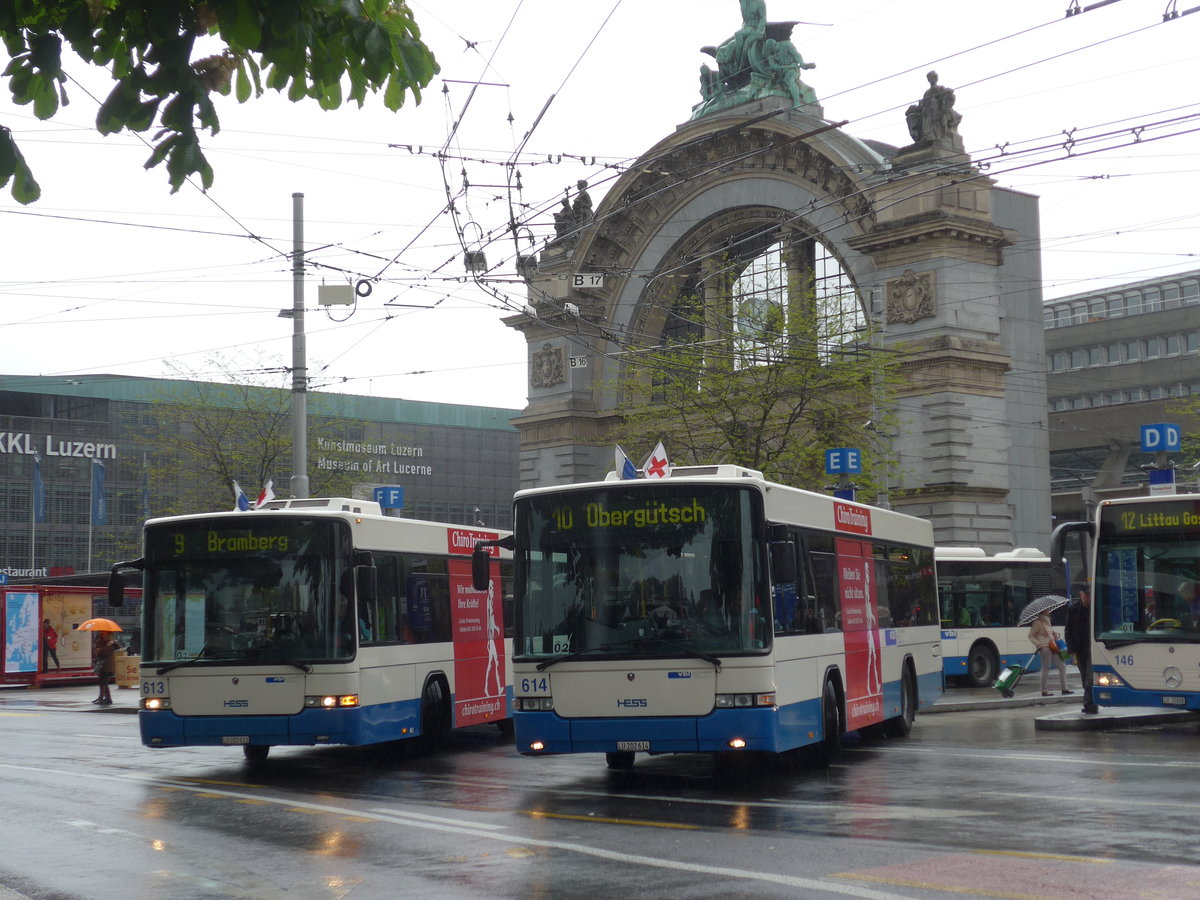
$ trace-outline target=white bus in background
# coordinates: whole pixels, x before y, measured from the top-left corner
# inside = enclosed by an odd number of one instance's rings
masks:
[[[1027,637],[1029,626],[1017,625],[1020,613],[1031,600],[1049,594],[1069,596],[1069,571],[1064,561],[1058,563],[1035,548],[1021,548],[989,555],[980,547],[937,547],[935,553],[941,622],[942,656],[945,674],[949,678],[961,679],[972,687],[991,687],[1002,668],[1012,663],[1027,664],[1034,649]],[[1061,634],[1065,624],[1066,608],[1052,613],[1052,620]],[[1039,671],[1039,660],[1033,659],[1030,670]]]
[[[140,721],[141,740],[148,747],[237,745],[251,761],[265,759],[272,745],[361,745],[416,738],[432,749],[445,740],[451,728],[508,720],[511,698],[507,685],[504,598],[509,596],[509,560],[493,545],[483,591],[472,588],[471,554],[476,542],[501,538],[505,533],[481,528],[389,517],[372,501],[324,498],[271,501],[253,512],[226,512],[151,519],[145,524],[143,558],[114,565],[109,593],[121,570],[140,569],[144,575]]]
[[[1200,494],[1128,498],[1100,502],[1093,521],[1063,524],[1055,530],[1055,546],[1062,549],[1074,537],[1083,537],[1093,590],[1093,701],[1102,706],[1132,706],[1200,710],[1200,605],[1197,600],[1197,588],[1200,583]]]
[[[514,509],[514,727],[518,752],[525,754],[604,753],[611,768],[629,768],[638,753],[785,751],[812,745],[833,756],[847,731],[864,730],[906,736],[918,709],[934,704],[943,688],[931,524],[920,519],[767,481],[759,471],[723,465],[673,468],[668,478],[621,480],[612,472],[605,481],[518,491]]]

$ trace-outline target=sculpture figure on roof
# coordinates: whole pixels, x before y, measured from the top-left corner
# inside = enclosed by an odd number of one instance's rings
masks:
[[[915,143],[925,141],[945,144],[959,150],[963,149],[963,143],[958,131],[958,125],[963,116],[954,109],[956,98],[953,90],[939,84],[937,71],[931,71],[926,75],[930,85],[920,101],[911,105],[906,112],[906,121],[910,135]]]
[[[806,63],[790,38],[795,22],[769,22],[766,18],[765,0],[740,0],[742,25],[735,34],[716,47],[703,47],[701,51],[715,58],[717,69],[701,65],[700,77],[701,102],[693,108],[692,119],[768,96],[780,96],[789,99],[792,105],[817,104],[815,93],[799,79],[799,71],[815,68],[814,64]]]

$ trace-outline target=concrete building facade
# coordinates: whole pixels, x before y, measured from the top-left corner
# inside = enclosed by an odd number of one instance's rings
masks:
[[[0,575],[41,577],[89,570],[98,570],[138,553],[141,522],[172,504],[171,486],[147,480],[145,459],[172,449],[171,434],[152,440],[145,435],[162,432],[162,423],[155,411],[178,383],[110,375],[94,375],[65,378],[0,376]],[[308,460],[311,472],[333,464],[352,474],[355,496],[370,498],[374,487],[402,487],[404,506],[392,514],[422,519],[510,527],[518,436],[510,421],[518,411],[363,396],[322,394],[332,415],[323,416],[327,445]],[[92,461],[103,466],[108,525],[92,525]],[[32,502],[35,454],[46,496],[46,522],[34,523]],[[290,469],[272,474],[277,495],[286,496],[291,473]],[[260,485],[242,484],[246,494],[259,491]],[[157,420],[157,430],[145,427]]]
[[[1140,451],[1140,426],[1168,422],[1196,428],[1177,412],[1182,402],[1200,396],[1200,269],[1136,281],[1101,290],[1070,295],[1045,303],[1044,315],[1051,450],[1050,458],[1053,514],[1058,521],[1083,517],[1097,500],[1145,493],[1148,467],[1155,464],[1155,456]],[[1197,476],[1192,460],[1176,456],[1178,482],[1195,488]]]

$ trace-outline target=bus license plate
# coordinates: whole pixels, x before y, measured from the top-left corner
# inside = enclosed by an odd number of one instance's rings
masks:
[[[222,736],[222,745],[249,745],[249,736]]]
[[[618,751],[650,751],[650,741],[617,741],[617,747]]]

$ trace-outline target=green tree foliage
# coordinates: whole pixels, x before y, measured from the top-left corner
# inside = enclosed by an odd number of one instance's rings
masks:
[[[201,148],[198,130],[220,131],[212,94],[234,94],[240,103],[262,94],[265,86],[284,93],[293,101],[314,100],[325,110],[339,108],[347,98],[363,105],[367,92],[382,92],[386,108],[398,111],[410,91],[416,103],[439,68],[404,0],[10,0],[0,4],[0,34],[10,59],[3,73],[17,104],[31,105],[38,119],[51,119],[68,100],[68,75],[63,68],[63,49],[68,48],[86,63],[110,70],[115,84],[98,111],[96,125],[101,134],[154,131],[148,169],[165,162],[173,193],[194,173],[206,189],[213,183],[213,171]],[[40,189],[9,129],[0,125],[0,188],[12,181],[11,195],[24,205],[38,200]]]
[[[225,379],[219,383],[190,380],[175,381],[154,406],[154,422],[146,436],[148,443],[164,448],[146,462],[153,496],[176,496],[171,509],[154,509],[155,516],[229,509],[233,506],[232,481],[237,480],[252,503],[261,487],[272,479],[278,497],[287,497],[292,467],[292,399],[289,389],[264,385],[242,375],[230,361],[219,359],[213,361]],[[335,442],[344,434],[336,418],[321,413],[332,410],[332,403],[326,395],[308,394],[308,428],[310,492],[313,496],[352,496],[355,475],[347,469],[315,470],[320,440]],[[337,454],[325,449],[319,455],[328,458]],[[180,373],[182,378],[195,379],[197,375]]]
[[[610,433],[635,459],[662,440],[674,465],[731,463],[761,470],[769,479],[822,492],[832,477],[824,473],[824,450],[834,447],[857,447],[862,450],[864,475],[853,477],[862,499],[874,500],[885,487],[890,464],[880,437],[892,427],[891,402],[898,376],[896,354],[880,348],[873,332],[852,312],[852,326],[846,329],[844,311],[857,302],[853,297],[818,302],[810,286],[776,294],[793,298],[782,303],[739,302],[731,280],[721,300],[686,301],[675,310],[707,327],[649,349],[630,352],[622,365],[620,421]]]

